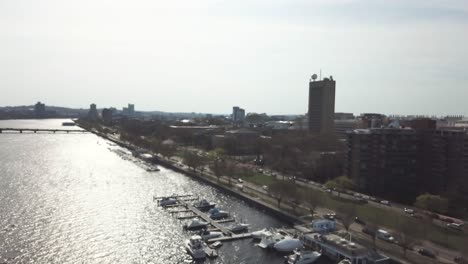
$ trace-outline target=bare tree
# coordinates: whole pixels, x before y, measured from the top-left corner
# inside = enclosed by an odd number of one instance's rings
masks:
[[[351,225],[354,221],[354,219],[356,216],[356,205],[352,204],[343,204],[343,205],[339,207],[339,216],[341,217],[341,221],[347,233],[348,232]]]
[[[309,190],[305,193],[304,198],[307,203],[308,207],[310,211],[312,217],[316,209],[322,202],[322,196],[319,192],[312,189],[310,190]]]
[[[405,219],[399,216],[398,221],[398,233],[397,231],[396,236],[398,243],[398,245],[402,248],[403,252],[403,255],[406,256],[406,254],[407,250],[412,248],[414,244],[417,240],[415,238],[416,232],[415,227],[415,223],[411,223],[408,219]]]
[[[269,191],[271,195],[275,198],[276,198],[278,204],[278,208],[280,208],[281,202],[284,198],[290,195],[295,192],[296,192],[296,187],[294,183],[287,181],[276,181],[269,186]]]

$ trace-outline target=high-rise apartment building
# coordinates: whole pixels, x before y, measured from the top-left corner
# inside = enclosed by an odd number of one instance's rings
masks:
[[[232,117],[233,123],[238,124],[242,124],[244,122],[245,116],[245,110],[237,106],[234,106],[233,109]]]
[[[314,134],[326,134],[333,133],[334,129],[335,100],[335,91],[336,83],[332,77],[319,80],[320,81],[311,80],[309,83],[309,103],[308,107],[309,127],[309,133]]]

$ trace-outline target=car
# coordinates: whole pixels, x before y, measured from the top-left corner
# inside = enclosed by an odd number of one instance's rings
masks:
[[[268,186],[267,185],[263,185],[262,188],[263,190],[268,191]]]
[[[394,237],[390,235],[388,231],[382,229],[378,229],[376,234],[377,238],[378,238],[387,242],[393,243],[394,241]]]
[[[325,192],[330,193],[333,191],[330,189],[325,189]]]
[[[360,218],[359,217],[355,217],[354,221],[359,224],[364,225],[362,226],[366,225],[366,222]]]
[[[369,200],[376,202],[377,200],[375,197],[369,196]]]
[[[328,213],[324,215],[323,216],[323,217],[329,220],[335,220],[336,216],[336,214],[334,213]]]
[[[362,195],[358,193],[354,193],[353,196],[358,197],[362,197]]]
[[[414,209],[406,208],[404,208],[404,212],[408,214],[410,214],[410,215],[415,213]]]
[[[418,251],[419,254],[424,256],[432,258],[436,258],[435,254],[432,251],[425,248],[420,248]]]
[[[448,223],[446,226],[449,228],[460,231],[463,231],[464,224],[458,223]]]
[[[390,202],[386,200],[383,200],[379,202],[384,205],[390,206]]]
[[[243,183],[243,180],[240,178],[237,179],[239,183]]]
[[[454,258],[454,262],[458,264],[468,264],[468,260],[462,257],[459,256]]]
[[[369,235],[373,237],[375,236],[375,231],[368,228],[369,227],[364,227],[362,230],[363,233]]]

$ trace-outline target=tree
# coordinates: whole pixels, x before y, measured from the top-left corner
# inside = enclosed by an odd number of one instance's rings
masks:
[[[234,162],[232,161],[226,161],[225,164],[225,168],[224,168],[226,176],[228,177],[229,182],[229,186],[232,186],[232,179],[234,176],[236,172],[236,167]]]
[[[314,212],[319,205],[321,204],[323,196],[317,191],[313,190],[308,190],[305,194],[304,196],[305,200],[306,201],[312,217],[314,213]]]
[[[445,198],[438,195],[434,195],[427,193],[421,195],[416,198],[415,206],[426,210],[433,211],[444,214],[448,211],[448,199]]]
[[[403,255],[406,256],[407,249],[411,249],[414,244],[417,240],[415,239],[416,233],[416,229],[414,228],[418,226],[414,223],[410,222],[407,218],[399,216],[398,221],[398,230],[396,234],[396,238],[398,242],[398,245],[402,248],[403,252]]]
[[[280,208],[281,202],[285,197],[289,196],[293,193],[296,192],[296,186],[293,182],[287,181],[281,181],[275,180],[269,187],[269,191],[272,196],[276,199],[278,204],[278,208]]]
[[[216,148],[218,149],[213,150],[208,153],[208,159],[210,162],[210,168],[213,173],[217,178],[218,183],[219,182],[222,175],[226,173],[226,160],[225,162],[226,157],[225,150],[220,148]]]
[[[204,165],[205,164],[205,160],[203,156],[199,155],[199,154],[188,151],[184,153],[183,160],[186,165],[194,170],[195,170],[199,167]]]
[[[341,194],[339,193],[345,190],[351,190],[355,188],[355,185],[353,181],[347,177],[345,176],[341,176],[329,181],[325,184],[326,187],[337,191],[339,196]]]
[[[356,217],[356,205],[352,204],[344,204],[339,207],[339,213],[341,220],[342,223],[347,232],[349,232],[350,225],[354,222],[354,218]]]

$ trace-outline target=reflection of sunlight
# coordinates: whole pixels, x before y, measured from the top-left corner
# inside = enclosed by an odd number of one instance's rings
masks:
[[[185,252],[183,242],[191,235],[182,230],[183,223],[160,208],[153,202],[152,195],[168,195],[174,193],[191,193],[217,203],[220,208],[234,213],[251,224],[252,228],[257,230],[267,226],[280,226],[281,223],[233,198],[227,197],[211,187],[203,185],[184,176],[164,168],[160,172],[152,173],[147,172],[141,162],[130,155],[124,156],[108,149],[108,142],[92,134],[69,135],[65,134],[46,134],[16,135],[0,135],[0,145],[5,147],[0,150],[3,164],[0,168],[0,188],[0,226],[14,225],[8,233],[0,233],[0,248],[31,262],[82,263],[111,262],[131,263],[135,262],[180,263],[190,259]],[[267,258],[248,241],[237,243],[227,243],[219,250],[220,258],[209,263],[219,263],[236,258],[238,264],[248,259]],[[237,256],[232,252],[242,252],[242,256]]]

